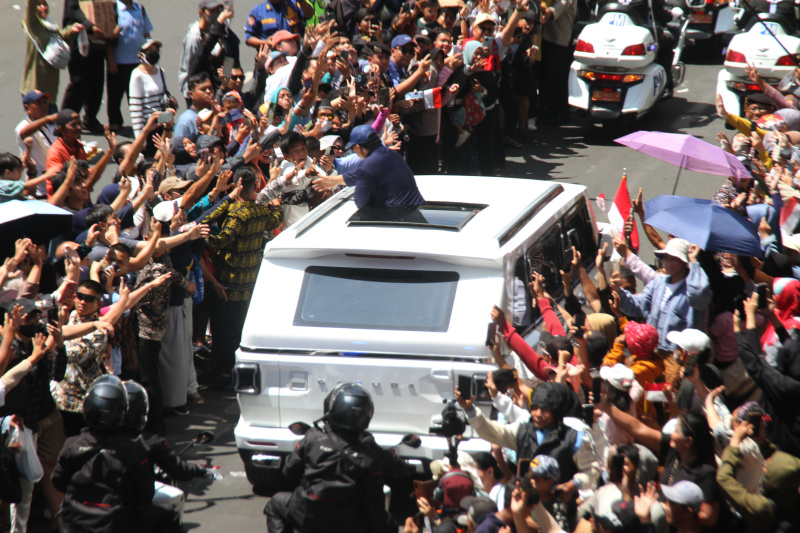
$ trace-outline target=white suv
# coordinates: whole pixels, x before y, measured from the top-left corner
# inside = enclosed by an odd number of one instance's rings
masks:
[[[485,343],[491,305],[501,305],[515,321],[518,331],[531,343],[537,342],[539,318],[525,291],[531,268],[546,276],[548,292],[557,298],[562,291],[558,270],[568,268],[565,251],[576,245],[590,270],[597,250],[597,227],[583,186],[525,179],[458,176],[419,176],[416,183],[428,203],[415,211],[386,210],[369,213],[357,212],[350,188],[344,189],[279,235],[266,247],[235,365],[236,389],[241,412],[234,436],[249,479],[258,490],[269,493],[280,488],[280,468],[299,439],[287,427],[295,421],[312,422],[322,416],[323,399],[339,381],[360,382],[371,394],[376,410],[369,429],[380,445],[395,446],[405,432],[420,434],[422,445],[418,450],[401,446],[397,452],[424,470],[432,459],[442,458],[448,443],[432,432],[441,421],[442,402],[452,398],[459,374],[481,379],[493,366]],[[474,438],[463,441],[459,448],[466,451],[489,450],[488,442]]]

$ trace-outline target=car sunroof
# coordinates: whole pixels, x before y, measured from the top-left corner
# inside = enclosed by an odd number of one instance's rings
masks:
[[[395,226],[416,227],[460,231],[468,221],[488,205],[482,204],[455,203],[445,202],[429,202],[415,209],[395,208],[376,208],[364,207],[355,212],[348,220],[348,226]]]

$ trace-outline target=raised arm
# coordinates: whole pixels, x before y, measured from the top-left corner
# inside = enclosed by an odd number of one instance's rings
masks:
[[[623,430],[630,434],[640,443],[647,447],[657,455],[661,454],[660,453],[662,433],[661,432],[646,425],[633,416],[620,410],[609,403],[606,396],[602,395],[600,401],[597,405],[598,408],[609,415],[612,420]]]

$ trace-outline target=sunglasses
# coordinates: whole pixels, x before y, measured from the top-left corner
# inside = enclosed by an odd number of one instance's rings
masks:
[[[415,48],[413,47],[405,47],[401,48],[401,50],[404,55],[413,55],[415,52]]]
[[[232,75],[231,78],[231,80],[236,81],[244,81],[245,77],[244,75]]]
[[[82,301],[89,303],[95,302],[99,300],[98,296],[88,294],[80,292],[76,292],[75,297],[76,298]]]

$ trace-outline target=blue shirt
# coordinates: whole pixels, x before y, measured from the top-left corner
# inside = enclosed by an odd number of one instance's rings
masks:
[[[623,313],[632,317],[645,318],[647,323],[652,325],[657,329],[659,337],[658,349],[672,351],[677,346],[666,338],[670,331],[681,331],[687,328],[705,330],[706,311],[712,297],[708,278],[699,263],[690,263],[688,276],[676,286],[671,294],[667,292],[671,277],[664,275],[658,276],[648,283],[641,293],[633,295],[626,290],[620,290],[620,308]]]
[[[305,20],[304,15],[294,0],[283,0],[282,4],[276,9],[269,1],[256,5],[250,12],[245,28],[245,40],[253,37],[265,40],[276,32],[281,29],[300,34],[304,34]]]
[[[409,77],[406,69],[400,67],[391,59],[389,65],[387,69],[387,74],[392,82],[392,86],[396,86]]]
[[[196,142],[196,140],[199,135],[199,130],[198,132],[196,121],[198,114],[193,108],[189,108],[181,114],[174,128],[174,137],[182,137],[189,138],[192,142]]]
[[[418,189],[412,172],[401,155],[381,145],[370,152],[360,165],[342,176],[347,186],[355,186],[354,200],[358,208],[371,207],[414,208],[426,203]]]
[[[138,55],[141,46],[146,40],[145,36],[153,30],[153,26],[143,7],[135,1],[129,9],[121,0],[117,0],[117,12],[118,16],[117,23],[120,28],[120,35],[114,50],[115,61],[119,64],[139,64],[140,60]]]

